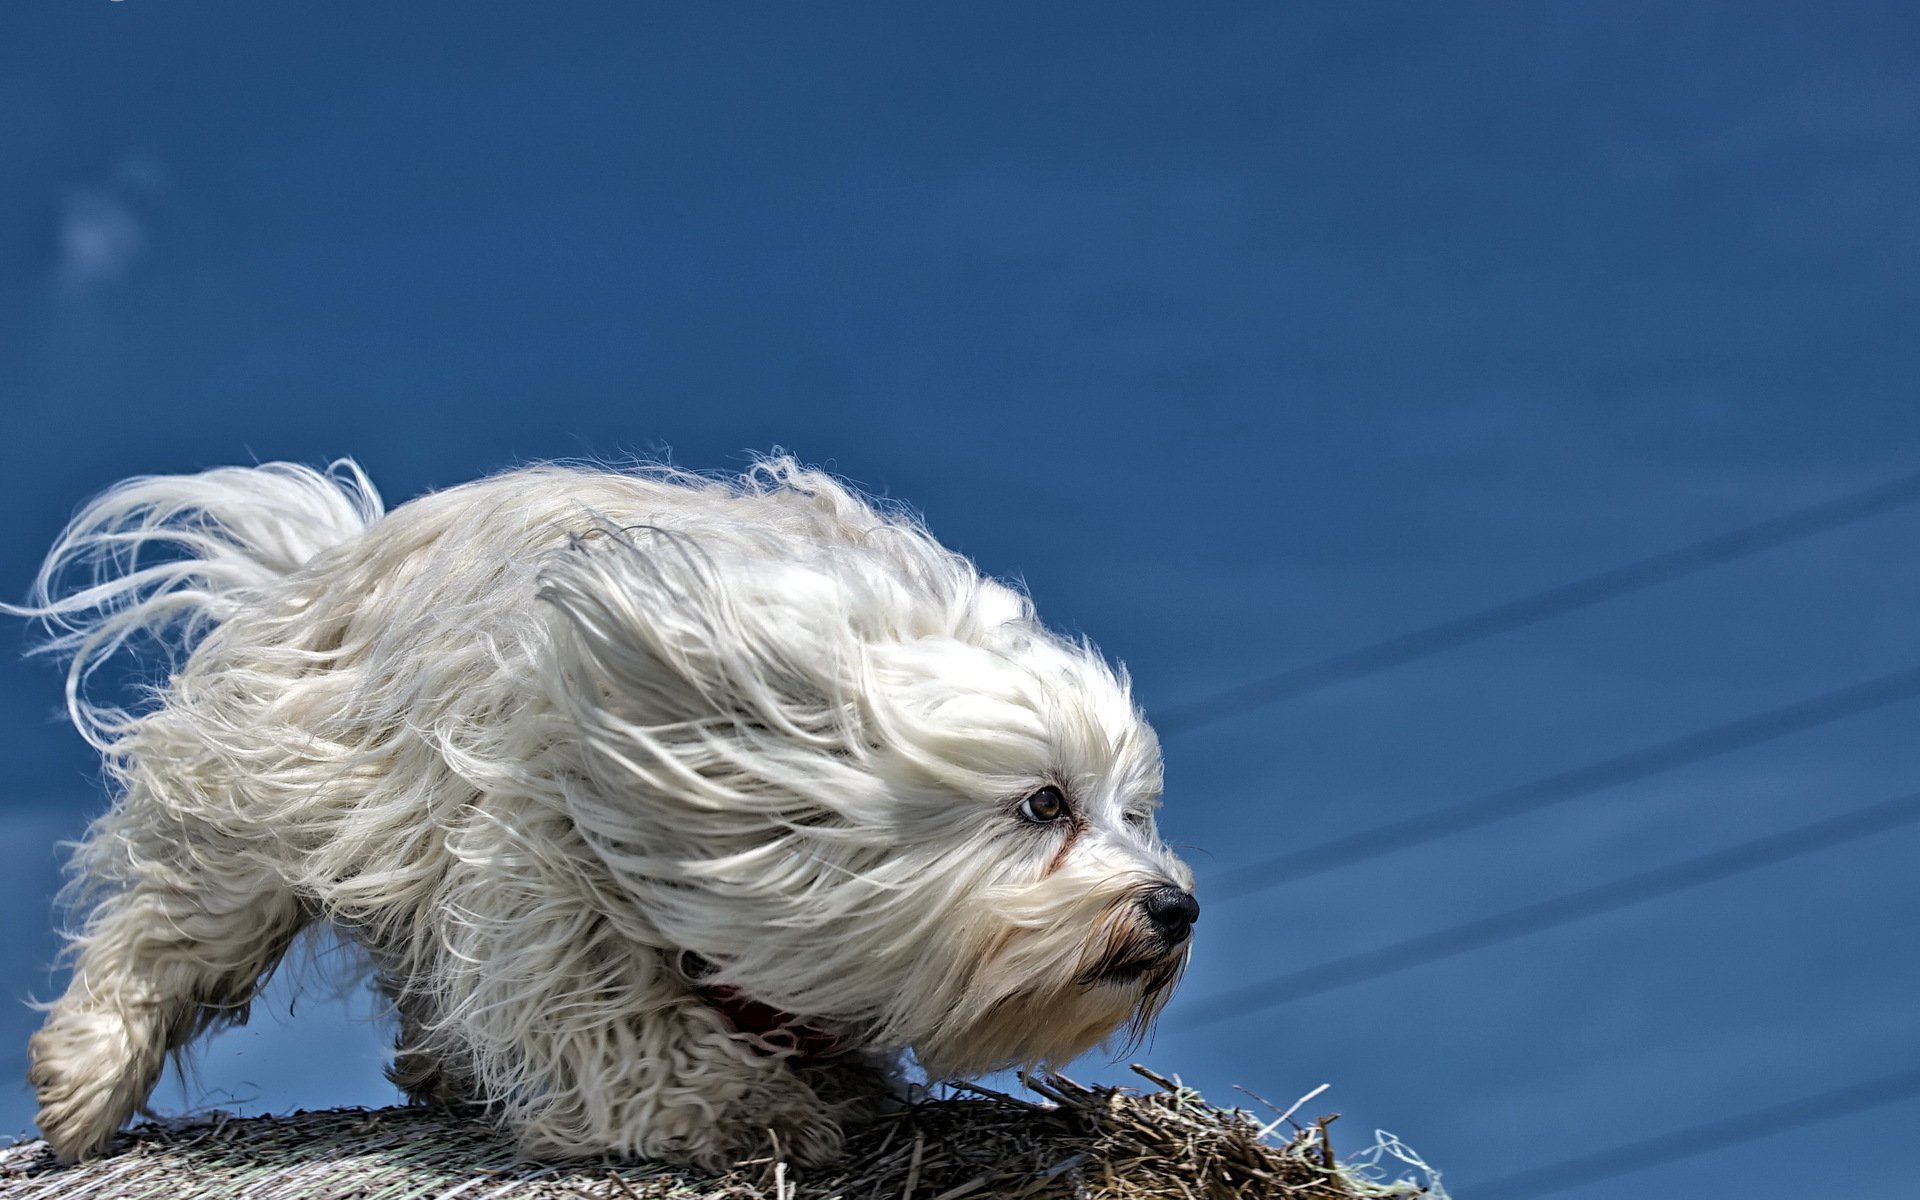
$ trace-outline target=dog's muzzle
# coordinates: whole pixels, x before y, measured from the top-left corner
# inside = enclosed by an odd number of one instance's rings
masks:
[[[1129,924],[1124,935],[1117,939],[1079,979],[1083,985],[1141,983],[1158,986],[1177,972],[1186,955],[1184,949],[1199,913],[1199,905],[1193,894],[1173,884],[1161,884],[1137,893],[1132,902],[1141,920]]]
[[[1164,885],[1147,890],[1139,899],[1138,903],[1149,923],[1169,947],[1178,946],[1189,938],[1192,926],[1198,919],[1200,908],[1196,898],[1186,890],[1174,885]]]

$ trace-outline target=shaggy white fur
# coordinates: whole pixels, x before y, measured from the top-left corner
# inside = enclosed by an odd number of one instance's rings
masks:
[[[728,481],[669,471],[536,466],[426,496],[389,512],[353,462],[321,472],[286,464],[126,481],[83,508],[54,547],[21,614],[41,619],[70,663],[67,698],[75,725],[104,755],[118,794],[74,855],[73,979],[30,1044],[41,1131],[65,1159],[96,1153],[153,1088],[166,1056],[207,1028],[235,1022],[302,927],[328,921],[365,947],[401,1025],[392,1077],[415,1098],[481,1102],[502,1117],[536,1155],[640,1154],[719,1168],[769,1145],[803,1162],[837,1154],[842,1124],[887,1091],[907,1050],[936,1078],[1068,1059],[1158,1013],[1186,960],[1192,876],[1154,832],[1161,772],[1157,743],[1119,676],[1088,648],[1048,633],[1022,594],[986,577],[901,512],[880,509],[827,476],[776,458]],[[175,650],[173,673],[132,711],[89,703],[88,676],[112,655],[150,637]],[[791,1025],[773,1036],[737,1022],[744,1002]]]

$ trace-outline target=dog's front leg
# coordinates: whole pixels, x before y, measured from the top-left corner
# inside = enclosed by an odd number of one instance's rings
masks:
[[[546,1047],[555,1058],[544,1066],[572,1086],[556,1090],[530,1113],[522,1128],[523,1147],[536,1156],[576,1157],[612,1151],[689,1164],[717,1173],[744,1160],[776,1153],[791,1162],[810,1164],[834,1160],[841,1151],[842,1137],[835,1106],[822,1101],[784,1059],[762,1053],[735,1035],[722,1016],[697,998],[683,996],[643,1016],[607,1028],[566,1030]]]
[[[632,914],[554,901],[606,891],[579,874],[585,855],[520,855],[521,872],[504,875],[496,869],[509,852],[481,840],[505,822],[481,826],[460,854],[461,865],[436,910],[444,923],[433,943],[440,958],[430,970],[435,1012],[418,1014],[444,1070],[473,1080],[478,1097],[496,1107],[532,1155],[543,1157],[637,1156],[722,1170],[775,1149],[794,1162],[823,1162],[838,1156],[843,1138],[834,1106],[822,1101],[786,1059],[757,1050],[670,963],[668,953],[644,943],[651,931]],[[528,825],[500,838],[512,846],[564,843],[564,833]]]

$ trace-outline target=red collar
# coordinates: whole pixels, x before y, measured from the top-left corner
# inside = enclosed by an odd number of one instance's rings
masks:
[[[725,1016],[737,1031],[748,1036],[765,1052],[789,1052],[803,1060],[832,1058],[852,1050],[842,1035],[748,997],[732,986],[702,986],[697,990],[705,1001]]]

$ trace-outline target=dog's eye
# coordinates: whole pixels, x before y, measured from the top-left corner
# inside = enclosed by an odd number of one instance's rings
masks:
[[[1021,818],[1031,823],[1044,824],[1055,822],[1067,814],[1067,806],[1064,796],[1057,787],[1049,786],[1040,789],[1021,801],[1017,810]]]
[[[1128,810],[1123,815],[1123,821],[1130,826],[1138,828],[1143,827],[1148,823],[1149,817],[1146,812],[1139,810]]]

